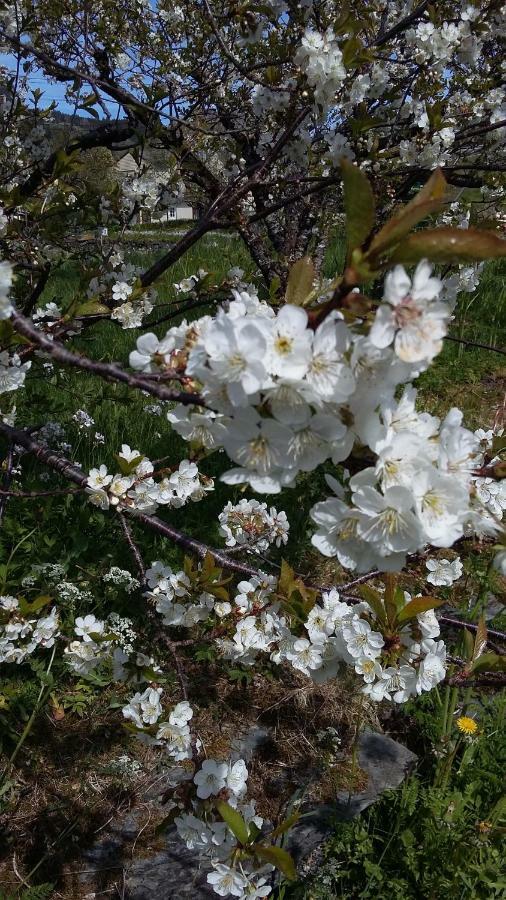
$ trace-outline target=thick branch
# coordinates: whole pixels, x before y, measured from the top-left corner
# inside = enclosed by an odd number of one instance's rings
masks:
[[[179,531],[169,524],[154,516],[141,513],[124,507],[120,514],[129,516],[165,537],[169,538],[176,545],[202,559],[209,553],[217,563],[227,569],[249,577],[258,574],[258,569],[236,561],[226,553],[211,547],[196,539]],[[7,425],[0,421],[0,430],[12,444],[20,446],[32,454],[42,463],[58,472],[81,487],[87,487],[87,476],[71,462],[34,441],[28,432]],[[476,631],[477,625],[446,616],[440,616],[438,621],[455,628]],[[352,603],[361,602],[361,598],[343,593],[342,589],[359,583],[371,577],[370,573],[342,586],[336,585],[343,599]],[[506,633],[490,629],[487,636],[506,641]],[[328,590],[329,587],[307,583],[307,586],[320,591]]]
[[[15,201],[5,209],[7,213],[12,212],[27,199],[33,195],[46,179],[51,178],[60,156],[62,149],[69,155],[75,152],[103,146],[107,147],[127,139],[133,135],[135,130],[131,123],[119,122],[113,125],[108,124],[93,130],[67,144],[64,148],[59,148],[55,151],[38,167],[34,171],[27,180],[15,189]]]
[[[382,46],[387,43],[399,34],[403,32],[421,17],[429,5],[430,0],[423,0],[413,11],[413,12],[401,20],[395,25],[382,34],[380,28],[380,33],[372,43],[372,46]]]

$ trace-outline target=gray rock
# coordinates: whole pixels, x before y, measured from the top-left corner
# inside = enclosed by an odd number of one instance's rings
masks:
[[[97,876],[111,864],[124,864],[124,897],[133,900],[205,900],[217,897],[205,880],[211,866],[185,847],[178,837],[174,825],[164,835],[165,847],[150,857],[131,859],[131,846],[140,830],[140,816],[135,810],[111,825],[111,835],[94,845],[86,854],[87,863],[95,868]],[[351,794],[345,791],[338,792],[334,803],[305,802],[300,808],[303,816],[289,832],[284,846],[291,852],[298,864],[300,874],[306,874],[315,868],[324,842],[334,830],[336,822],[352,819],[372,803],[386,790],[397,787],[415,765],[417,756],[389,737],[366,730],[359,736],[358,765],[368,776],[367,785],[363,791]],[[144,807],[148,804],[158,818],[167,814],[167,807],[161,804],[160,799],[167,787],[174,786],[188,774],[175,767],[164,773],[163,779],[157,778],[145,793]],[[271,733],[267,728],[255,727],[235,739],[232,749],[232,759],[244,758],[248,763],[260,747],[271,739]],[[315,783],[319,777],[317,771],[306,773],[309,783]],[[303,792],[302,786],[291,799],[291,806]]]
[[[486,606],[484,613],[485,620],[488,622],[495,618],[496,616],[505,611],[505,606],[492,592],[488,592],[486,596]]]
[[[289,832],[285,846],[300,865],[309,859],[309,868],[313,868],[311,857],[312,853],[332,834],[336,822],[350,820],[377,800],[384,791],[398,787],[416,764],[416,755],[390,737],[365,729],[359,737],[358,748],[358,765],[368,776],[367,786],[360,792],[339,791],[336,796],[336,802],[322,804],[306,803],[300,806],[302,817]],[[308,865],[302,867],[307,871]]]
[[[247,763],[249,763],[258,749],[273,738],[270,729],[258,726],[250,728],[246,733],[238,736],[232,743],[231,748],[231,758],[233,762],[241,758]]]
[[[206,881],[206,873],[212,869],[210,865],[199,862],[198,855],[186,848],[177,835],[173,828],[167,834],[165,849],[154,856],[137,860],[128,867],[125,880],[125,900],[178,900],[190,898],[197,900],[216,899],[216,895]]]

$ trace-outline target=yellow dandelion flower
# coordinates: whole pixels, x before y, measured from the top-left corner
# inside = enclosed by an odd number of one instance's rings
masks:
[[[478,730],[478,726],[475,720],[470,717],[464,716],[457,719],[456,723],[457,727],[462,734],[467,735],[472,735],[476,734]]]

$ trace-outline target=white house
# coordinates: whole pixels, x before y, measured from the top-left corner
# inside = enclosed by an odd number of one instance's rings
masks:
[[[196,209],[188,203],[181,201],[179,205],[169,206],[163,210],[156,210],[150,213],[150,222],[168,222],[180,220],[191,220],[198,217]]]

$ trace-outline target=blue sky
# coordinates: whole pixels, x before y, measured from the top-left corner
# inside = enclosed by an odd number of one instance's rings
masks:
[[[70,113],[74,113],[74,105],[68,103],[65,99],[66,83],[48,80],[40,69],[32,71],[28,79],[31,90],[39,89],[43,92],[42,103],[46,107],[50,101],[56,101],[58,111]],[[4,66],[14,73],[16,66],[16,57],[10,54],[0,53],[0,66]],[[112,101],[108,101],[107,105],[110,109],[112,114],[116,112],[118,105]],[[85,110],[79,110],[79,115],[86,116]],[[83,91],[84,94],[91,92],[89,88]],[[103,117],[102,111],[97,107],[100,116]]]
[[[46,105],[53,100],[57,101],[57,107],[59,111],[71,113],[74,112],[74,106],[66,102],[65,97],[66,84],[59,82],[52,82],[45,78],[42,70],[36,70],[29,77],[29,84],[32,89],[38,88],[44,92],[43,102]],[[10,54],[0,53],[0,66],[4,66],[15,72],[16,64],[16,57]],[[116,112],[119,104],[113,101],[108,100],[106,105],[110,110],[112,114]],[[150,0],[151,7],[156,10],[158,0]],[[98,106],[97,110],[101,118],[104,115]],[[86,111],[80,110],[79,115],[86,115]],[[89,89],[84,93],[90,93]]]

